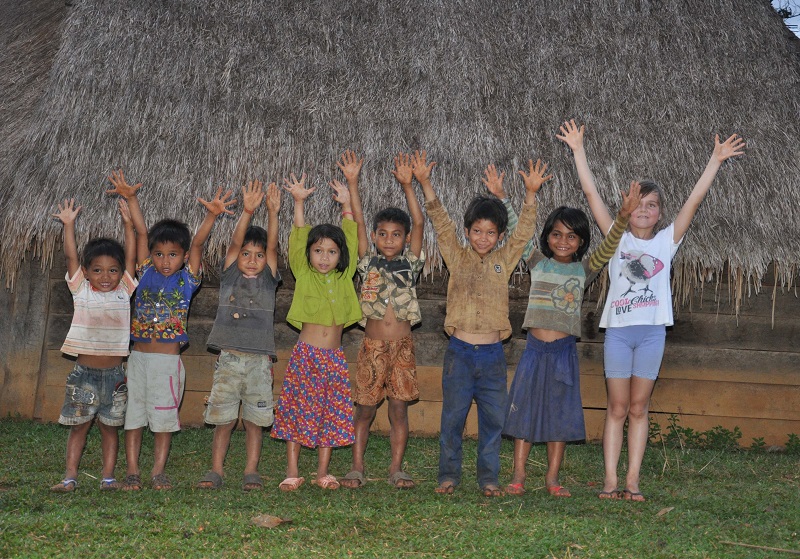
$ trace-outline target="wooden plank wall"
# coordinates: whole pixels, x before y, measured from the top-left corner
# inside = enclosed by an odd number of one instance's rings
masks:
[[[731,429],[737,425],[743,432],[742,445],[749,445],[753,437],[764,437],[767,444],[784,444],[789,433],[800,434],[800,318],[800,304],[794,294],[779,295],[774,329],[771,324],[770,288],[766,293],[745,301],[738,322],[728,305],[710,301],[709,294],[696,297],[676,315],[676,325],[668,334],[664,365],[652,399],[653,416],[665,426],[669,414],[678,414],[682,426],[704,431],[718,425]],[[419,289],[424,323],[415,332],[421,400],[410,407],[410,427],[415,435],[434,436],[438,434],[441,404],[441,365],[447,340],[442,331],[445,307],[445,282],[440,276],[423,281]],[[50,306],[42,358],[42,379],[38,391],[35,418],[56,422],[63,397],[64,380],[74,364],[58,352],[71,320],[72,302],[60,269],[50,274]],[[191,343],[182,356],[187,370],[186,392],[180,415],[185,426],[201,426],[205,400],[210,388],[215,356],[207,351],[204,345],[216,311],[218,290],[212,278],[207,278],[192,305],[189,328]],[[589,440],[601,438],[606,401],[602,362],[603,334],[597,328],[600,313],[591,299],[584,307],[584,339],[579,343],[582,391]],[[279,394],[286,362],[298,334],[284,322],[291,298],[292,280],[287,270],[281,270],[286,282],[279,290],[275,329],[279,358],[275,371],[275,396]],[[520,331],[528,288],[527,277],[516,278],[512,291],[511,321],[516,335],[505,345],[509,368],[509,384],[525,343]],[[346,332],[343,341],[352,372],[362,334],[357,327]],[[389,429],[385,406],[381,407],[373,429],[383,432]],[[466,432],[473,436],[477,431],[474,409],[468,420]]]

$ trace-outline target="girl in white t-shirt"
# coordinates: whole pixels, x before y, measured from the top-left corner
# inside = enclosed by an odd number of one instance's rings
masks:
[[[609,266],[609,289],[600,324],[605,329],[604,360],[608,400],[603,439],[605,473],[603,490],[599,494],[600,498],[645,501],[639,487],[640,469],[649,433],[649,401],[663,357],[666,326],[673,325],[672,302],[670,280],[671,262],[699,206],[709,190],[722,163],[729,158],[743,154],[745,142],[735,133],[722,143],[716,135],[714,150],[704,171],[672,224],[661,229],[663,195],[659,184],[647,181],[641,181],[641,202],[630,218],[628,231],[624,235]],[[579,126],[572,120],[563,124],[557,137],[572,149],[581,185],[595,220],[602,231],[609,231],[613,220],[596,187],[584,150],[584,126]],[[628,423],[628,466],[624,491],[618,489],[617,467],[621,451],[626,419]]]

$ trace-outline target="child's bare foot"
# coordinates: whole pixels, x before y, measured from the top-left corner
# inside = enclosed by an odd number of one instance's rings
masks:
[[[393,473],[389,475],[388,482],[389,484],[398,489],[413,489],[416,485],[412,477],[405,472],[401,470]]]
[[[505,493],[511,495],[519,496],[524,495],[526,491],[523,483],[519,482],[512,482],[507,485],[505,489]]]
[[[455,487],[455,483],[449,480],[445,480],[434,490],[438,494],[446,495],[450,495],[454,493]]]
[[[481,488],[482,494],[485,497],[499,497],[504,495],[503,490],[498,486],[494,484],[490,484]]]
[[[568,489],[560,485],[556,484],[557,485],[547,485],[546,488],[550,495],[556,497],[571,497],[571,494]]]

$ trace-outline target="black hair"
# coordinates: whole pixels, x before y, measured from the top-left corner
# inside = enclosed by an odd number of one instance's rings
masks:
[[[373,220],[373,233],[377,230],[379,224],[384,222],[393,223],[400,225],[404,228],[405,235],[409,234],[411,230],[411,220],[409,214],[400,208],[393,207],[389,207],[377,213]]]
[[[540,251],[548,258],[553,258],[553,253],[548,244],[548,238],[550,234],[555,226],[555,222],[559,221],[578,235],[582,242],[577,251],[573,255],[573,261],[580,261],[586,253],[589,247],[591,239],[591,233],[589,221],[587,215],[583,211],[579,209],[562,206],[552,211],[549,215],[543,227],[540,237]]]
[[[499,235],[505,233],[508,223],[508,213],[503,203],[495,197],[477,196],[469,203],[464,215],[464,226],[469,230],[476,221],[484,219],[489,221],[497,227]]]
[[[170,242],[178,245],[186,252],[188,252],[191,244],[191,234],[187,225],[179,221],[171,219],[164,219],[153,225],[148,234],[148,250],[151,252],[156,243],[163,243]]]
[[[125,252],[123,247],[118,241],[107,238],[100,237],[94,238],[88,241],[83,250],[81,264],[84,268],[88,269],[95,258],[102,256],[107,256],[112,258],[118,262],[123,271],[126,265],[125,260]]]
[[[312,228],[309,233],[306,248],[306,256],[309,263],[311,262],[310,255],[311,246],[323,239],[329,239],[336,244],[340,252],[340,254],[336,269],[340,273],[345,272],[349,265],[349,253],[344,232],[340,227],[329,224],[321,224]]]
[[[263,228],[259,226],[254,226],[252,225],[247,228],[242,245],[243,246],[251,243],[261,248],[266,252],[267,248],[267,231]]]

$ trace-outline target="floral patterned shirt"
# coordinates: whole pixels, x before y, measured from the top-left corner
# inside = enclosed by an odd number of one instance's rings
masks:
[[[139,286],[136,292],[133,317],[131,327],[131,338],[133,342],[177,342],[184,344],[188,342],[188,335],[186,329],[189,306],[193,295],[199,287],[201,279],[201,271],[195,274],[186,266],[176,273],[166,277],[155,269],[150,258],[147,258],[138,269]]]
[[[360,325],[365,327],[367,319],[382,320],[389,305],[393,308],[396,318],[400,321],[409,321],[412,326],[421,322],[421,314],[416,292],[415,285],[425,261],[424,251],[418,257],[411,250],[390,261],[379,255],[366,255],[359,261],[357,269],[362,282],[359,299],[363,316]]]

